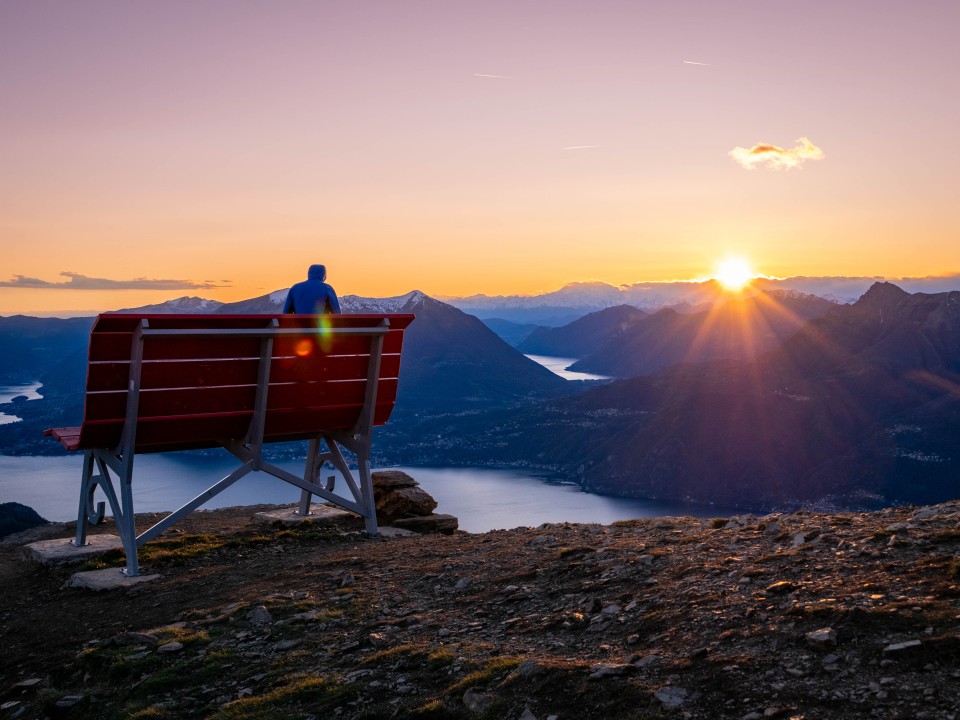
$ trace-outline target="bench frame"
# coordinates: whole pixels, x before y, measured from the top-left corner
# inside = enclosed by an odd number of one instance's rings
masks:
[[[374,536],[378,531],[370,463],[370,454],[384,337],[390,330],[389,318],[384,318],[378,326],[366,328],[326,328],[323,333],[338,336],[350,335],[368,337],[371,343],[363,408],[354,427],[348,431],[318,430],[309,440],[303,475],[299,477],[263,459],[263,445],[272,440],[264,435],[271,364],[274,340],[282,336],[301,338],[315,335],[317,330],[309,328],[280,328],[275,317],[263,328],[170,329],[150,327],[149,319],[143,317],[133,334],[125,420],[119,445],[114,448],[85,449],[76,534],[72,544],[82,546],[86,544],[86,523],[98,524],[104,517],[104,501],[95,506],[94,493],[99,486],[107,498],[126,554],[125,575],[139,575],[138,548],[249,473],[260,470],[299,488],[301,492],[298,514],[308,516],[313,495],[364,517],[366,531]],[[216,442],[242,463],[226,476],[142,533],[136,535],[132,486],[144,342],[145,338],[182,338],[187,336],[252,337],[260,340],[260,353],[254,410],[245,437]],[[320,472],[327,462],[342,474],[350,497],[335,494],[335,476],[330,476],[325,484],[320,483]],[[342,447],[356,454],[359,477],[355,477],[343,455]],[[47,433],[57,435],[58,428]]]

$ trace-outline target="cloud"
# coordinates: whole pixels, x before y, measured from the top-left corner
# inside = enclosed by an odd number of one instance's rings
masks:
[[[27,289],[105,290],[174,290],[211,289],[225,286],[210,281],[196,282],[187,280],[136,278],[128,280],[117,280],[102,278],[95,278],[72,272],[61,272],[60,276],[68,278],[66,281],[52,282],[16,274],[9,281],[0,281],[0,287]]]
[[[805,137],[797,139],[797,146],[789,149],[767,144],[758,144],[750,148],[737,147],[730,151],[729,155],[745,169],[751,170],[759,166],[776,170],[799,168],[806,160],[819,160],[825,157],[824,152]]]

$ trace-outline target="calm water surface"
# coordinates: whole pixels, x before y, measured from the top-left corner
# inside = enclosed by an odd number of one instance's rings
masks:
[[[26,396],[28,400],[33,400],[42,398],[37,391],[41,386],[41,383],[36,382],[31,384],[19,385],[0,385],[0,403],[7,403],[19,396]],[[20,418],[14,415],[0,413],[0,424],[7,424],[20,421]]]
[[[576,486],[552,484],[533,476],[502,470],[453,468],[401,468],[418,480],[422,487],[438,501],[437,512],[458,516],[461,529],[471,532],[536,525],[546,522],[608,523],[629,518],[686,515],[705,517],[728,515],[736,512],[710,506],[612,498],[581,492]],[[32,507],[47,520],[62,521],[76,519],[82,458],[78,455],[66,457],[20,457],[0,456],[0,502],[14,501]],[[138,512],[173,510],[190,500],[237,466],[231,457],[203,457],[187,454],[139,455],[136,460],[134,485],[135,507]],[[266,503],[292,503],[298,500],[300,490],[262,472],[248,475],[202,507],[209,508]],[[279,462],[288,471],[301,475],[303,467],[294,462]]]
[[[579,360],[576,358],[565,358],[548,356],[532,355],[526,355],[527,358],[543,366],[555,374],[567,380],[607,380],[612,378],[606,376],[572,371],[565,369]]]

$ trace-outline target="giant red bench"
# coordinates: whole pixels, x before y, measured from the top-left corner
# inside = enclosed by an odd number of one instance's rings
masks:
[[[104,517],[104,502],[94,507],[94,493],[99,485],[109,503],[126,555],[126,575],[138,575],[137,548],[252,471],[263,471],[301,489],[300,514],[308,515],[313,495],[361,515],[368,533],[378,533],[369,460],[373,427],[386,423],[395,404],[404,331],[414,315],[149,315],[112,313],[100,315],[91,330],[83,420],[80,426],[46,430],[68,450],[85,452],[75,545],[86,544],[86,522],[99,523]],[[232,472],[140,535],[135,532],[132,484],[135,455],[222,446],[242,463]],[[262,457],[265,443],[309,440],[302,478],[286,471]],[[320,485],[320,471],[327,462],[342,475],[350,497],[337,494],[332,480]],[[341,448],[354,453],[359,478],[353,474]],[[111,472],[120,486],[118,498]]]

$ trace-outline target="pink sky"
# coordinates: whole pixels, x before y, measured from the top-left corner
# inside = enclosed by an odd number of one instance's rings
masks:
[[[740,254],[768,275],[934,275],[960,271],[960,212],[955,175],[960,153],[955,135],[960,117],[960,2],[823,2],[594,2],[326,1],[121,3],[29,1],[0,3],[0,313],[127,307],[189,294],[229,301],[262,294],[301,280],[309,263],[324,262],[340,294],[396,295],[416,287],[434,295],[535,293],[587,278],[619,283],[709,276],[723,257]],[[71,281],[63,273],[112,281],[82,283],[94,289],[34,287]]]

